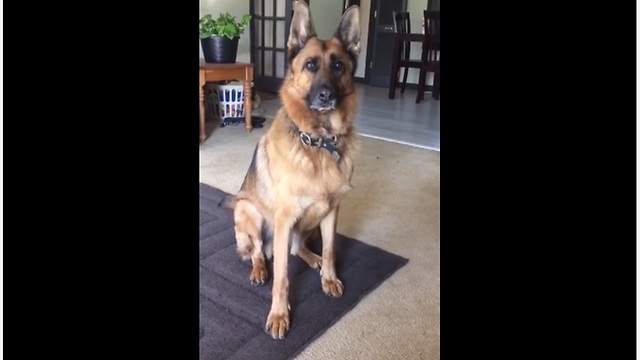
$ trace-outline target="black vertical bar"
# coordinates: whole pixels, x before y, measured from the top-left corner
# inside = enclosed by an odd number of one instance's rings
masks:
[[[276,72],[276,60],[275,62],[276,56],[275,57],[276,52],[276,19],[275,21],[276,15],[277,17],[276,10],[277,6],[276,5],[278,0],[273,0],[272,3],[272,42],[272,75],[275,79],[277,77]]]
[[[261,0],[261,7],[262,11],[261,16],[262,16],[261,27],[261,65],[260,63],[261,71],[261,76],[264,76],[265,74],[264,66],[265,62],[265,29],[265,22],[266,18],[265,13],[265,0]]]
[[[285,31],[284,37],[285,43],[285,74],[289,67],[288,50],[287,43],[289,36],[290,30],[293,11],[293,4],[294,4],[293,0],[286,0],[285,7],[285,27],[284,31]]]

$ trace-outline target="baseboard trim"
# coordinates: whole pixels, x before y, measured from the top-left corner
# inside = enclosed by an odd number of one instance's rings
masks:
[[[418,85],[414,83],[407,83],[405,87],[405,89],[417,90],[418,89]],[[433,86],[431,85],[426,85],[425,87],[425,91],[432,91]],[[398,83],[397,89],[399,89],[401,85],[399,84]]]
[[[405,87],[405,89],[409,89],[417,91],[418,87],[417,83],[407,83]],[[355,77],[355,82],[360,84],[369,85],[366,79],[362,77]],[[433,86],[431,85],[426,85],[425,87],[425,91],[431,92],[433,90]],[[400,84],[399,82],[397,88],[400,88]],[[377,86],[375,87],[379,87],[381,86]]]
[[[366,79],[362,77],[356,77],[354,78],[356,83],[364,84],[367,85],[368,83]]]

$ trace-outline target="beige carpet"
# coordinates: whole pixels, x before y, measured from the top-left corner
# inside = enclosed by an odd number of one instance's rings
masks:
[[[361,151],[355,167],[353,179],[354,190],[343,201],[340,209],[337,232],[410,259],[407,264],[367,296],[340,320],[306,348],[296,359],[342,359],[440,359],[440,153],[380,140],[361,137]],[[200,146],[200,181],[230,193],[238,191],[250,162],[255,144],[271,123],[268,118],[265,127],[246,134],[242,125],[231,127],[217,128],[211,123],[207,123],[209,138]]]

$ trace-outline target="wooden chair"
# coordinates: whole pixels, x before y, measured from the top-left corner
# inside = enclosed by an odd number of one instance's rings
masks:
[[[393,58],[390,79],[389,92],[388,99],[394,99],[395,95],[395,90],[398,84],[398,77],[397,75],[400,67],[413,65],[413,61],[410,63],[402,58],[402,51],[403,44],[405,45],[412,42],[416,42],[421,44],[425,42],[426,37],[422,34],[412,33],[397,33],[394,43],[394,48],[392,54]],[[423,61],[420,59],[414,61],[418,64],[417,68],[420,69],[423,65]]]
[[[391,73],[390,86],[394,83],[394,87],[390,89],[389,99],[393,99],[395,95],[395,87],[397,87],[397,79],[400,68],[404,68],[404,73],[400,88],[400,92],[402,95],[405,91],[409,68],[421,69],[422,61],[421,59],[410,59],[411,47],[411,41],[401,41],[399,50],[400,58],[397,67],[392,67]],[[395,30],[396,34],[407,34],[411,32],[410,19],[410,12],[395,12],[394,10],[393,15]]]
[[[432,11],[424,10],[425,28],[425,40],[423,44],[423,62],[420,71],[418,83],[418,95],[415,102],[417,103],[424,99],[424,94],[426,86],[426,73],[430,72],[434,72],[434,78],[432,92],[433,99],[439,100],[440,96],[440,62],[439,58],[440,42],[440,11]]]

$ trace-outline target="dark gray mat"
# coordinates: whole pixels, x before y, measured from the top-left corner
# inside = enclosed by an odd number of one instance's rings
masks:
[[[319,274],[296,256],[289,256],[290,295],[289,299],[292,309],[290,315],[291,327],[284,340],[273,340],[264,329],[271,302],[271,272],[269,282],[262,286],[250,285],[249,276],[251,268],[250,261],[242,262],[236,253],[232,211],[216,206],[227,193],[200,183],[200,360],[227,359],[290,359],[357,304],[359,300],[405,264],[409,260],[338,234],[336,238],[337,253],[336,258],[337,272],[345,287],[342,297],[335,299],[324,294],[321,287]],[[316,253],[320,253],[319,242],[317,247],[310,246]],[[269,271],[273,263],[268,260]]]

